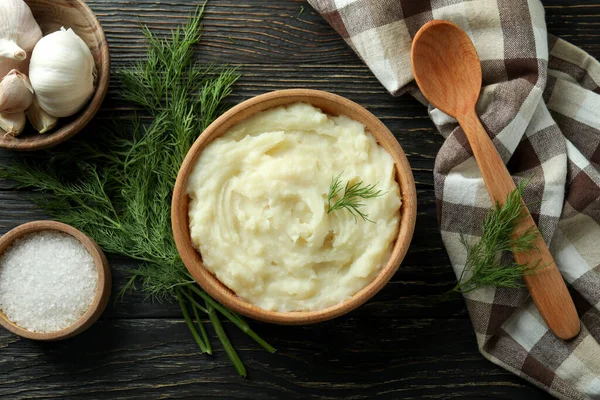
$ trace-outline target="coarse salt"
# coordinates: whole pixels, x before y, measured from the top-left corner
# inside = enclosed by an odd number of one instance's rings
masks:
[[[15,241],[0,258],[0,308],[9,320],[21,327],[33,332],[54,332],[65,328],[76,322],[88,309],[94,299],[98,282],[98,273],[92,257],[83,244],[70,235],[60,232],[48,230],[29,234]]]

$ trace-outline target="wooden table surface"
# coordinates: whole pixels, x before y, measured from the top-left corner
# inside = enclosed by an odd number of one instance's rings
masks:
[[[226,63],[239,66],[243,76],[230,100],[235,103],[270,90],[298,87],[327,90],[345,96],[368,108],[392,130],[407,154],[415,176],[419,201],[418,221],[412,246],[397,275],[373,300],[349,315],[327,323],[302,327],[285,327],[253,323],[254,328],[280,350],[270,355],[232,326],[225,326],[249,371],[248,379],[239,378],[221,348],[211,357],[200,355],[176,305],[146,303],[140,295],[127,296],[123,302],[110,305],[100,321],[86,332],[73,339],[56,343],[38,343],[18,338],[4,330],[0,331],[0,397],[4,399],[71,398],[147,399],[152,398],[224,398],[228,399],[329,398],[361,399],[458,398],[545,399],[550,396],[485,360],[478,352],[474,334],[462,299],[443,300],[439,297],[456,282],[437,228],[432,172],[436,153],[442,142],[422,106],[410,97],[395,98],[389,95],[343,41],[306,2],[290,0],[209,0],[205,21],[205,36],[196,56],[201,63]],[[89,0],[88,5],[95,11],[107,34],[114,69],[126,66],[144,56],[145,44],[138,28],[138,20],[148,24],[153,30],[165,33],[183,22],[199,2],[187,0]],[[600,53],[600,4],[591,0],[545,0],[549,31],[578,45],[598,57]],[[0,228],[3,233],[19,224],[45,217],[22,193],[0,189]],[[130,106],[115,99],[118,83],[114,81],[98,120],[132,112]],[[114,293],[124,285],[128,268],[136,266],[129,260],[111,257]],[[0,152],[3,163],[15,155]]]

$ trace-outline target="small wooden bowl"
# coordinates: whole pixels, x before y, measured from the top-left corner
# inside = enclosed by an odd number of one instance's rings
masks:
[[[277,91],[258,96],[242,103],[228,111],[207,128],[197,140],[188,153],[180,169],[175,186],[172,202],[172,227],[177,248],[189,272],[205,291],[224,305],[248,317],[267,322],[290,325],[306,324],[319,322],[337,317],[350,311],[364,303],[380,290],[396,272],[406,253],[414,231],[417,207],[415,185],[411,169],[402,148],[392,134],[381,121],[361,106],[347,99],[327,92],[301,89]],[[233,126],[259,112],[275,107],[298,102],[309,103],[331,115],[346,115],[365,125],[378,142],[394,159],[396,166],[396,177],[399,184],[402,203],[399,233],[390,258],[377,277],[366,287],[347,300],[337,305],[318,311],[284,312],[267,311],[244,301],[222,283],[203,266],[200,254],[193,246],[189,230],[188,209],[189,198],[186,192],[188,179],[202,151],[211,141],[227,132]]]
[[[12,245],[14,241],[31,233],[50,230],[69,234],[83,244],[94,260],[98,274],[98,282],[95,296],[89,308],[83,316],[73,324],[59,331],[44,333],[29,331],[17,325],[8,319],[0,309],[0,325],[15,334],[25,338],[44,341],[52,341],[66,339],[81,333],[92,325],[100,316],[108,304],[111,290],[111,270],[105,255],[99,246],[89,237],[73,227],[56,221],[34,221],[19,226],[13,229],[0,238],[0,254],[2,254]]]
[[[25,0],[32,12],[44,35],[60,30],[61,27],[70,28],[86,42],[94,58],[97,70],[96,91],[87,105],[74,116],[60,119],[58,127],[46,134],[39,134],[29,124],[25,131],[17,138],[5,138],[0,134],[0,147],[13,150],[26,151],[38,150],[54,146],[70,138],[82,130],[95,115],[99,109],[107,92],[110,78],[110,59],[108,45],[102,28],[91,9],[87,6],[83,0]]]

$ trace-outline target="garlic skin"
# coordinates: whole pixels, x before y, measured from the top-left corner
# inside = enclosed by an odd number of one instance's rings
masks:
[[[86,43],[70,29],[63,29],[46,36],[39,41],[33,51],[30,64],[29,75],[39,106],[50,115],[59,118],[71,116],[76,113],[84,106],[94,93],[94,80],[96,72],[94,60],[90,50]]]
[[[15,69],[7,74],[0,82],[0,112],[9,113],[21,112],[27,110],[32,104],[34,96],[34,91],[29,79],[26,75]]]
[[[42,38],[42,33],[40,28],[34,18],[29,6],[22,0],[0,0],[0,64],[7,59],[18,61],[22,61],[28,58],[37,42]]]
[[[58,118],[51,116],[41,109],[38,102],[36,98],[34,97],[32,104],[26,112],[27,117],[29,121],[36,130],[41,134],[46,133],[55,128],[58,122]]]
[[[29,66],[29,59],[20,62],[8,58],[0,57],[0,79],[4,78],[11,70],[16,69],[23,73],[28,74]]]
[[[26,116],[25,112],[19,112],[17,113],[0,113],[0,130],[4,132],[4,137],[10,136],[15,137],[22,133],[26,125]]]

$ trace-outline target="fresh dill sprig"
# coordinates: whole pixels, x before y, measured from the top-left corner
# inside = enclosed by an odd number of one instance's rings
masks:
[[[379,183],[367,185],[360,181],[351,185],[349,180],[346,184],[343,195],[339,197],[342,187],[342,182],[341,177],[343,173],[341,173],[337,176],[332,178],[328,195],[328,214],[334,211],[345,209],[354,216],[355,220],[359,217],[366,221],[374,223],[368,217],[368,215],[359,209],[364,206],[363,199],[368,199],[380,197],[384,194],[381,190],[374,190]],[[331,204],[339,196],[333,205]]]
[[[200,67],[193,63],[193,48],[201,39],[201,7],[184,28],[175,29],[169,39],[159,39],[144,25],[143,30],[149,44],[146,60],[129,69],[117,72],[122,84],[121,97],[142,108],[149,121],[143,124],[140,117],[127,122],[116,121],[101,135],[76,138],[64,145],[8,166],[0,166],[0,177],[12,180],[17,187],[34,189],[43,195],[32,198],[41,208],[58,220],[74,226],[91,236],[107,253],[122,255],[140,261],[140,266],[131,272],[131,278],[119,296],[138,285],[148,298],[158,301],[178,301],[185,320],[202,353],[212,354],[212,348],[200,317],[204,315],[212,325],[216,335],[239,374],[245,376],[245,368],[223,329],[216,313],[221,314],[268,351],[275,352],[274,348],[257,335],[242,318],[215,301],[198,287],[186,269],[176,249],[170,223],[171,196],[178,171],[189,149],[199,134],[225,110],[223,102],[240,76],[235,69]]]
[[[470,244],[466,238],[461,237],[461,241],[467,251],[466,264],[453,291],[463,293],[467,293],[482,287],[489,286],[508,288],[518,288],[524,285],[522,276],[534,274],[539,267],[539,262],[534,265],[525,265],[519,264],[514,261],[502,261],[503,252],[523,252],[537,249],[535,242],[540,236],[539,230],[533,225],[520,235],[514,237],[514,232],[517,222],[523,218],[523,208],[522,195],[526,184],[519,184],[517,188],[508,195],[505,205],[496,204],[488,213],[483,222],[481,239],[475,244]]]
[[[296,17],[297,20],[302,14],[303,14],[305,10],[304,6],[300,6],[300,10]]]

